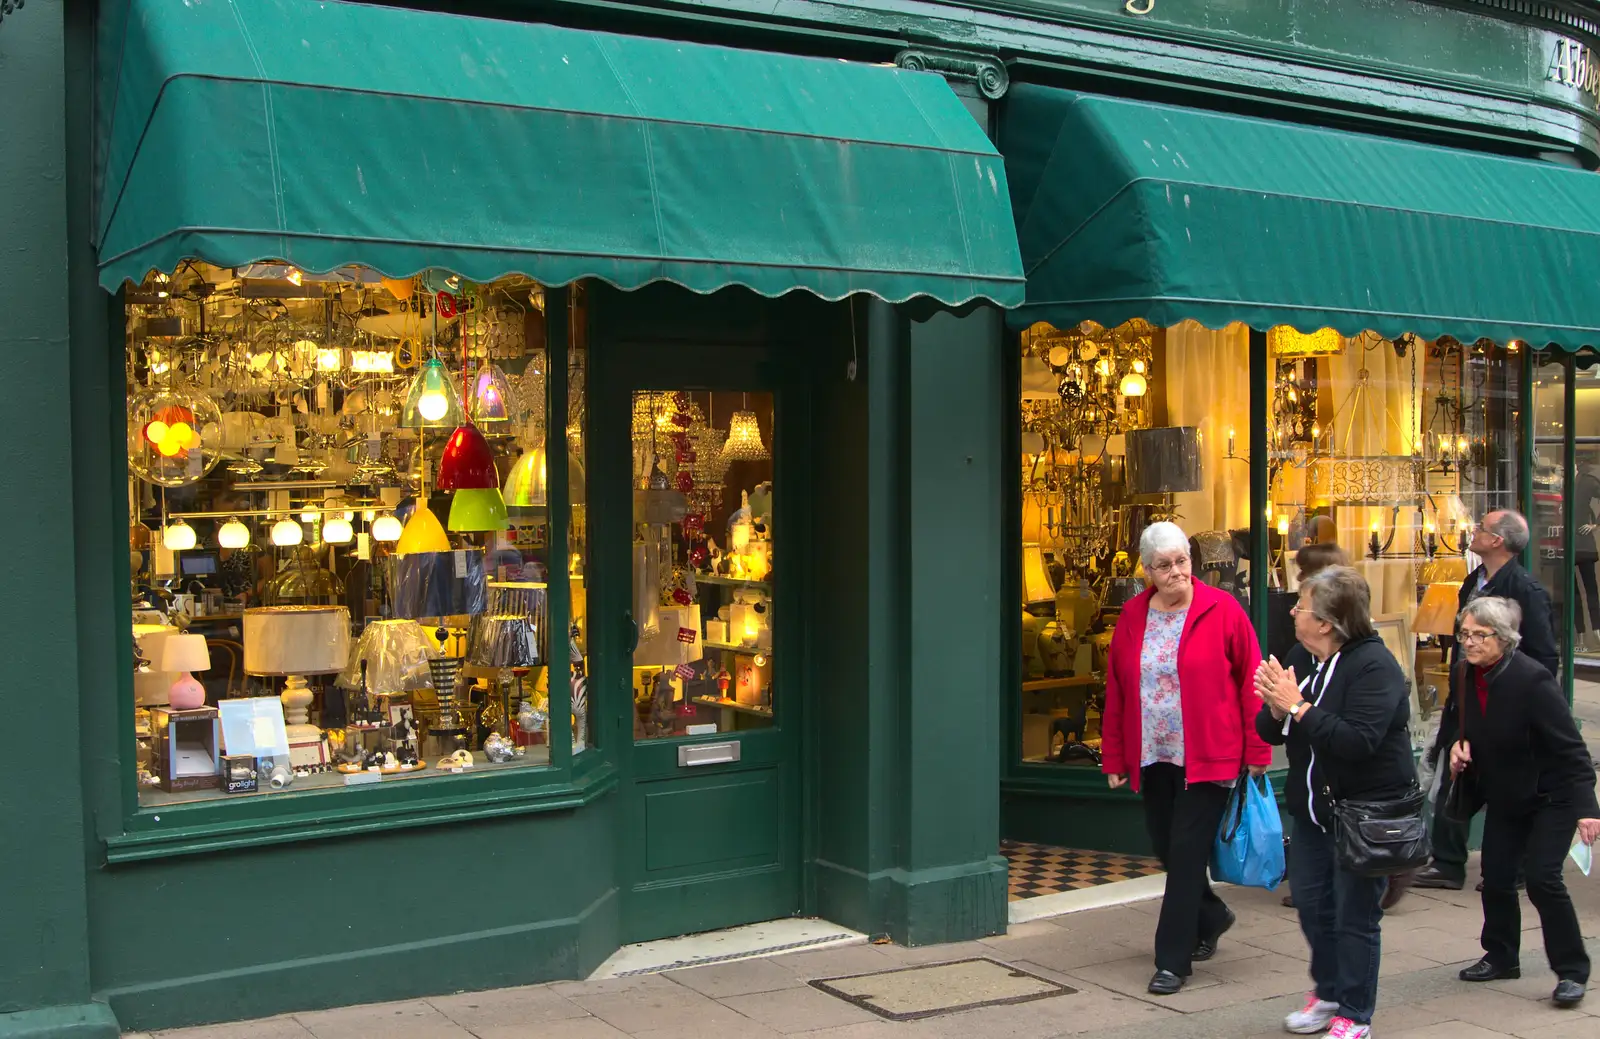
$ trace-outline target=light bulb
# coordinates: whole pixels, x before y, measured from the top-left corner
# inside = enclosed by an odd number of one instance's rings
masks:
[[[271,532],[271,540],[274,545],[282,547],[297,545],[302,542],[304,534],[300,524],[291,518],[284,518],[274,525]]]
[[[230,519],[218,530],[217,539],[219,546],[228,549],[238,549],[247,547],[250,542],[250,532],[248,527],[235,517]]]
[[[363,518],[365,522],[370,523],[374,521],[376,517],[376,511],[371,509],[363,510]]]
[[[1370,525],[1370,531],[1373,535],[1379,533],[1380,525],[1377,520],[1373,520]]]
[[[342,364],[342,350],[338,348],[319,349],[317,356],[317,367],[319,371],[327,373],[340,371]]]
[[[303,276],[301,271],[294,267],[290,267],[286,275],[286,279],[292,284],[300,287],[303,283]]]
[[[159,445],[167,436],[169,429],[168,424],[158,419],[148,423],[145,429],[146,439],[153,445]]]
[[[324,542],[330,544],[347,544],[353,540],[354,534],[351,522],[342,518],[334,518],[325,523],[322,535]]]
[[[301,513],[299,518],[302,523],[310,524],[315,522],[318,517],[318,512],[308,510]]]
[[[449,405],[449,399],[437,391],[427,391],[422,394],[417,403],[417,410],[428,421],[438,421],[447,413]]]
[[[377,518],[374,522],[372,528],[372,537],[376,540],[382,542],[395,542],[399,540],[403,530],[403,526],[395,516],[387,514]]]
[[[1128,397],[1143,397],[1147,390],[1147,382],[1144,376],[1134,371],[1122,377],[1120,388],[1122,395]]]
[[[197,544],[196,531],[181,519],[163,529],[163,544],[166,549],[173,551],[181,551],[193,549]]]

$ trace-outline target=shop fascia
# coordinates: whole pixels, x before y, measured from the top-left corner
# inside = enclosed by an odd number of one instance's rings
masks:
[[[1590,107],[1600,108],[1600,64],[1594,60],[1592,48],[1578,41],[1562,38],[1555,43],[1547,72],[1547,80],[1573,87],[1585,95]]]

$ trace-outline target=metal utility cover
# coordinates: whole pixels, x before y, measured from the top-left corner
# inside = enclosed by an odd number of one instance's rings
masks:
[[[909,1021],[988,1006],[1016,1004],[1078,991],[995,960],[977,958],[946,963],[921,965],[868,974],[810,981],[812,986],[892,1021]]]

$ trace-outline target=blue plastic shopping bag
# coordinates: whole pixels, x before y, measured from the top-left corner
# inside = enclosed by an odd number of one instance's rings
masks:
[[[1211,876],[1217,881],[1272,890],[1279,886],[1286,873],[1283,828],[1270,783],[1265,777],[1253,778],[1244,775],[1235,786],[1214,843],[1210,867]]]

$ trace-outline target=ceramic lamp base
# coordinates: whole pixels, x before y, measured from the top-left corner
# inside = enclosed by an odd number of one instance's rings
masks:
[[[205,706],[206,696],[204,687],[191,674],[185,673],[168,689],[169,705],[175,710],[190,710]]]

